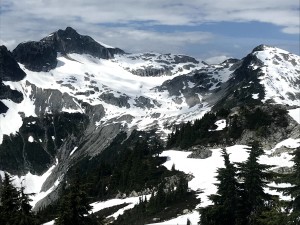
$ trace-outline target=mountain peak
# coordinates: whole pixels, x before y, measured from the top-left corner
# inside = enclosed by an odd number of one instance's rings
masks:
[[[267,48],[271,48],[272,47],[264,44],[261,44],[259,45],[252,50],[252,54],[253,52],[262,51],[263,51],[267,49]]]
[[[73,53],[84,54],[88,54],[98,58],[102,58],[106,59],[111,58],[116,54],[124,54],[123,50],[116,48],[107,48],[99,43],[89,36],[79,34],[76,30],[71,27],[68,27],[64,30],[59,30],[42,39],[41,41],[49,43],[55,46],[56,50],[64,54]]]
[[[289,54],[291,53],[287,51],[277,47],[263,44],[262,44],[258,46],[253,49],[251,53],[254,54],[252,53],[264,51],[269,51],[275,53],[280,53]]]
[[[77,33],[77,31],[71,27],[67,27],[65,30],[65,32],[73,32]]]
[[[122,50],[117,48],[107,48],[99,43],[89,36],[84,35],[80,35],[76,30],[71,27],[68,27],[64,30],[59,30],[50,34],[46,37],[37,42],[33,41],[19,44],[13,51],[13,54],[20,63],[24,64],[27,69],[38,72],[43,71],[48,71],[56,67],[57,63],[57,51],[64,55],[69,54],[75,53],[80,54],[88,54],[94,57],[99,58],[106,59],[113,58],[115,54],[122,54],[126,53]]]

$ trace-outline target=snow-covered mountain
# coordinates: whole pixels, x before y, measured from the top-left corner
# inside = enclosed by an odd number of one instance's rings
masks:
[[[52,33],[40,41],[20,43],[11,54],[4,46],[0,46],[0,170],[27,177],[28,188],[39,193],[33,203],[54,191],[71,166],[87,156],[94,157],[98,155],[113,142],[114,138],[122,131],[129,135],[134,129],[146,131],[154,130],[163,139],[172,131],[173,125],[201,118],[206,112],[223,107],[232,108],[248,104],[280,104],[290,110],[290,114],[296,121],[300,116],[300,57],[277,48],[263,45],[257,47],[243,59],[229,59],[218,65],[211,65],[191,57],[182,55],[150,53],[134,54],[126,53],[120,49],[108,47],[95,41],[91,37],[80,35],[72,27]],[[52,194],[39,205],[51,202],[56,194]],[[293,131],[293,138],[299,140],[299,135]],[[283,141],[285,137],[277,142]]]

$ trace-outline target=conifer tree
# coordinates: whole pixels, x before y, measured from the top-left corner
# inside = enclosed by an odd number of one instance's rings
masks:
[[[98,224],[94,222],[88,217],[89,213],[89,212],[92,208],[89,204],[87,195],[84,189],[84,186],[80,184],[80,182],[77,175],[76,177],[75,179],[65,191],[65,193],[60,204],[58,217],[55,222],[55,225],[77,225]]]
[[[237,171],[234,165],[230,162],[228,153],[223,149],[222,153],[224,160],[225,168],[219,168],[217,172],[219,173],[216,177],[219,182],[216,186],[218,189],[216,194],[209,196],[210,200],[215,204],[201,209],[201,218],[200,225],[235,225],[236,223],[237,217],[236,213],[238,209],[237,208],[238,203],[239,199],[238,192],[238,183],[236,179],[236,175]]]
[[[272,174],[266,171],[272,167],[272,166],[258,163],[258,158],[265,153],[259,145],[258,142],[253,142],[250,150],[248,159],[243,163],[238,163],[240,172],[239,177],[243,180],[242,187],[242,203],[239,217],[241,221],[239,222],[242,224],[250,224],[257,225],[257,219],[264,210],[268,210],[268,205],[271,205],[272,201],[272,196],[264,191],[264,189],[267,185],[268,181],[272,178]]]
[[[300,224],[300,147],[299,147],[292,153],[293,157],[292,161],[294,162],[292,173],[290,174],[285,175],[282,180],[284,182],[290,183],[291,185],[292,186],[282,189],[283,193],[292,197],[292,200],[290,206],[292,210],[292,211],[289,217],[290,223],[291,224]]]
[[[19,194],[18,189],[13,186],[11,176],[6,173],[5,173],[3,182],[1,188],[0,193],[1,209],[0,214],[0,218],[1,224],[6,225],[10,225],[14,224],[17,220],[19,207]]]
[[[32,194],[27,194],[24,192],[25,188],[23,185],[20,189],[19,204],[20,204],[18,216],[17,217],[18,225],[32,225],[37,224],[36,218],[35,217],[31,210],[32,208],[31,204],[30,206],[30,201],[33,201],[28,197],[34,195]]]

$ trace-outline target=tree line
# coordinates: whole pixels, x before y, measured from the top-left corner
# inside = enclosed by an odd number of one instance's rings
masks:
[[[272,166],[259,163],[259,157],[265,153],[256,141],[252,144],[248,159],[242,163],[233,164],[229,159],[229,155],[224,149],[222,153],[224,160],[225,168],[219,168],[216,177],[218,181],[217,186],[217,193],[209,196],[213,204],[209,206],[200,209],[200,225],[290,225],[296,225],[300,224],[300,150],[299,146],[294,153],[294,165],[292,174],[281,175],[274,173],[268,171]],[[287,182],[292,185],[286,188],[276,189],[293,198],[288,202],[280,201],[278,196],[272,195],[266,192],[267,185],[271,180],[277,182]]]

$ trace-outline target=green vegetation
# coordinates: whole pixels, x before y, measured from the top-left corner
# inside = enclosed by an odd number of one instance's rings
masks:
[[[237,139],[239,139],[244,131],[254,131],[257,137],[267,137],[272,131],[273,127],[285,127],[288,125],[287,116],[287,111],[284,109],[277,106],[268,105],[266,106],[256,106],[252,108],[247,106],[243,106],[230,110],[222,108],[215,112],[206,113],[201,119],[198,119],[193,122],[188,122],[175,127],[173,132],[168,135],[167,148],[178,148],[185,149],[195,145],[205,145],[203,146],[219,145],[234,144]],[[215,131],[216,126],[215,122],[221,119],[226,119],[227,123],[227,127],[223,130]]]
[[[152,223],[154,217],[161,221],[171,219],[174,215],[181,214],[184,209],[193,210],[199,202],[199,201],[196,197],[194,192],[188,192],[188,186],[187,181],[184,177],[184,175],[181,175],[178,182],[175,186],[169,187],[163,182],[157,187],[155,193],[153,190],[150,200],[146,198],[140,198],[140,202],[131,210],[127,211],[115,221],[111,225],[140,225],[145,224]]]
[[[6,173],[5,173],[3,182],[0,187],[0,224],[7,225],[33,225],[38,224],[38,220],[31,210],[30,200],[29,196],[32,194],[26,194],[24,191],[24,186],[19,189],[13,186],[12,182],[12,178]]]
[[[283,190],[286,194],[290,194],[294,200],[290,202],[279,201],[278,196],[273,196],[265,192],[268,183],[274,178],[275,174],[267,171],[272,167],[258,162],[258,158],[264,153],[262,149],[257,142],[253,142],[250,149],[248,159],[243,163],[238,163],[236,166],[229,161],[229,156],[224,149],[223,153],[225,168],[218,169],[217,181],[219,181],[217,185],[218,189],[216,194],[209,197],[214,204],[200,209],[200,225],[280,225],[284,224],[291,225],[298,225],[300,220],[299,209],[300,190],[299,179],[299,163],[294,165],[295,172],[284,177],[289,180],[294,186]],[[298,156],[299,150],[295,153],[294,161],[299,162],[300,157]]]
[[[281,188],[278,190],[283,192],[283,194],[291,196],[292,198],[288,205],[288,210],[292,211],[291,212],[289,218],[289,220],[287,224],[300,224],[300,147],[299,147],[292,153],[293,157],[293,160],[294,164],[293,168],[292,173],[283,175],[280,178],[277,182],[289,183],[292,186],[284,188]]]
[[[85,190],[85,187],[81,183],[77,175],[74,179],[70,184],[69,187],[63,190],[62,198],[60,202],[59,207],[57,218],[55,221],[55,225],[95,225],[99,224],[96,218],[92,216],[88,216],[90,211],[92,208],[89,203],[88,196]]]

